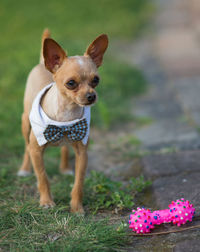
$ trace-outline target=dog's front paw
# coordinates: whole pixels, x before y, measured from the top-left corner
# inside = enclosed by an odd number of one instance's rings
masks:
[[[84,215],[85,213],[85,212],[83,208],[82,204],[78,203],[79,204],[75,204],[72,202],[70,203],[71,207],[71,212],[74,213],[75,213],[79,215]]]
[[[40,206],[44,208],[51,208],[55,206],[55,204],[53,200],[40,200]]]

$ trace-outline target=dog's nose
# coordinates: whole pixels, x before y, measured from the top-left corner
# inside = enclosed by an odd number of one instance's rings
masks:
[[[94,93],[87,93],[86,97],[89,103],[90,102],[91,103],[95,101],[96,97],[96,94]]]

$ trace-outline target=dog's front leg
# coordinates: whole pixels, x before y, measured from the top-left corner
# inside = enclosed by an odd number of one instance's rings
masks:
[[[83,188],[85,173],[87,166],[87,159],[88,161],[87,152],[87,144],[86,146],[82,144],[81,140],[80,142],[74,143],[73,146],[75,153],[75,179],[73,188],[71,194],[71,204],[70,202],[72,212],[84,213],[84,210],[82,205],[83,189]]]
[[[45,147],[43,146],[39,146],[33,132],[31,132],[30,136],[29,151],[33,166],[37,179],[38,188],[40,195],[40,206],[49,207],[51,207],[55,205],[55,204],[52,199],[50,191],[50,188],[47,175],[45,171],[43,158],[43,154]]]

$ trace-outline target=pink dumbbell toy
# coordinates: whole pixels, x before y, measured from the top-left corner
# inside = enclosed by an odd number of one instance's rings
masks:
[[[130,216],[129,223],[129,227],[134,231],[141,234],[144,233],[149,233],[155,226],[153,225],[159,225],[163,223],[171,223],[176,224],[180,226],[188,221],[192,221],[192,219],[195,213],[195,209],[191,203],[187,200],[185,201],[182,197],[180,200],[172,201],[173,202],[169,205],[169,209],[159,210],[152,212],[148,209],[138,207],[137,210],[132,210],[132,214]]]

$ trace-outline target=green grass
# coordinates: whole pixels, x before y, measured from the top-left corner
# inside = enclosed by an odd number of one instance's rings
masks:
[[[6,168],[3,164],[0,173],[0,248],[3,251],[32,251],[38,250],[39,251],[115,251],[128,242],[127,229],[123,227],[123,223],[111,224],[110,218],[97,220],[94,214],[98,210],[110,210],[117,209],[118,211],[127,209],[130,210],[134,203],[134,198],[137,193],[145,189],[150,183],[144,181],[143,177],[136,179],[132,177],[126,186],[118,182],[111,180],[101,173],[93,171],[85,180],[85,189],[84,204],[86,212],[86,217],[79,217],[69,213],[70,192],[73,185],[74,177],[58,175],[55,171],[55,168],[52,164],[49,171],[48,171],[52,188],[52,193],[57,206],[53,209],[44,209],[40,208],[38,202],[39,198],[36,187],[36,180],[34,176],[23,178],[16,178],[15,173],[9,165]]]
[[[112,0],[83,0],[85,1],[77,0],[73,1],[65,0],[61,0],[56,2],[52,0],[43,0],[45,1],[33,0],[28,1],[24,0],[21,0],[17,2],[10,0],[1,0],[0,7],[0,20],[2,24],[2,33],[9,44],[13,44],[13,39],[17,42],[19,42],[18,47],[19,46],[26,41],[32,44],[32,38],[39,38],[42,29],[47,26],[51,28],[57,37],[65,39],[81,39],[90,38],[100,33],[109,33],[112,37],[127,36],[132,37],[141,32],[150,18],[152,13],[153,7],[152,2],[148,0],[120,0],[116,1]]]
[[[25,205],[23,208],[13,209],[5,216],[0,221],[1,228],[0,235],[0,244],[1,251],[64,251],[68,252],[90,251],[116,251],[125,244],[127,244],[128,240],[125,229],[118,230],[119,225],[108,225],[108,219],[100,220],[96,220],[95,218],[87,217],[85,218],[64,213],[61,209],[51,210],[45,211],[40,209],[35,206],[31,206]]]

